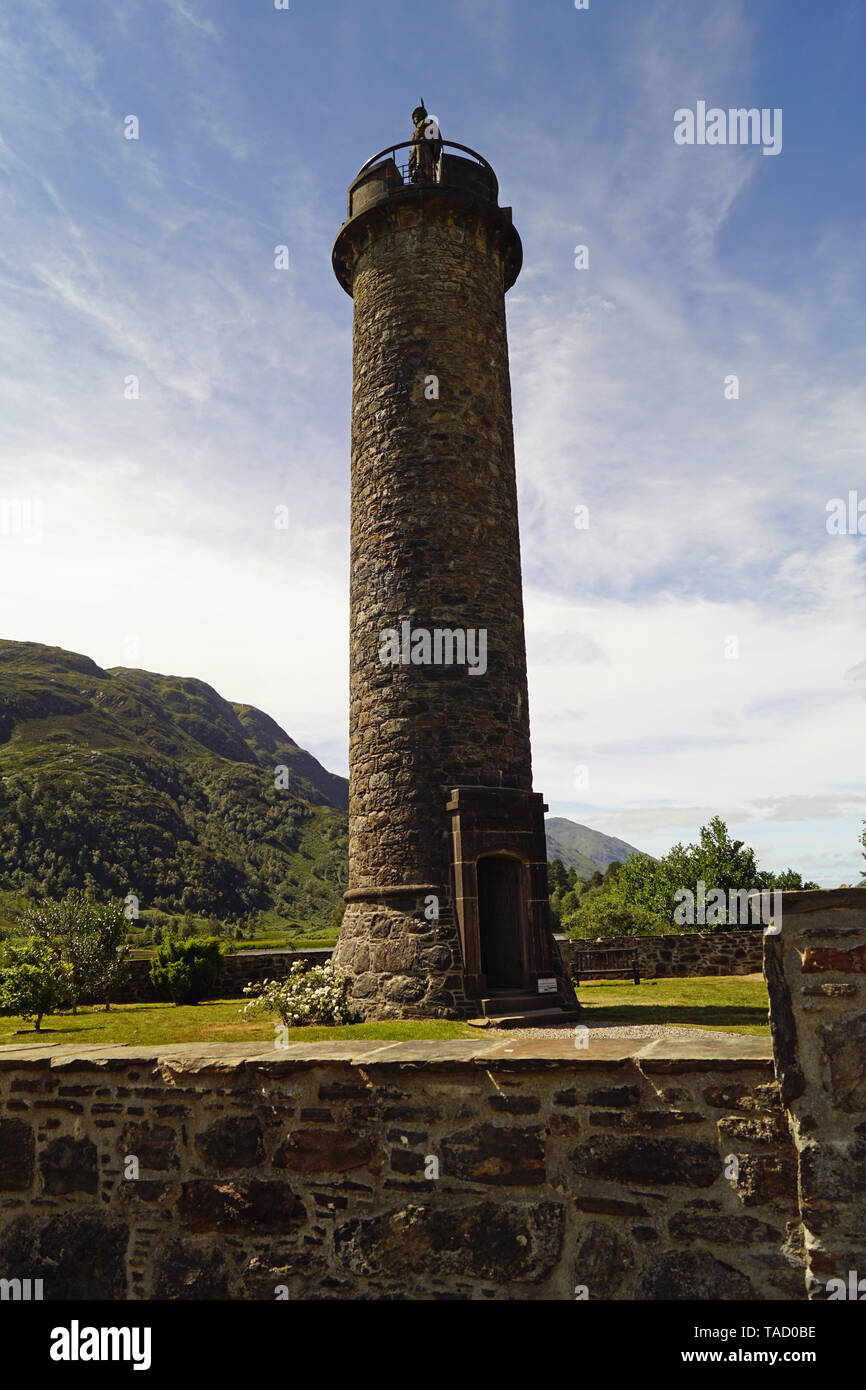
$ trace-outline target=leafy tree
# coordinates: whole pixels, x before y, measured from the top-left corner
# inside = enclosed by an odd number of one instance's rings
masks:
[[[61,901],[46,900],[24,912],[25,932],[41,939],[71,968],[70,991],[73,1013],[85,997],[103,999],[108,1010],[111,996],[126,975],[128,955],[126,940],[129,926],[122,903],[100,904],[88,900],[82,891],[72,891]]]
[[[633,855],[617,870],[610,883],[611,896],[621,905],[642,910],[655,920],[657,931],[671,930],[680,890],[688,890],[696,895],[699,882],[727,893],[731,889],[754,889],[760,886],[754,852],[741,841],[732,840],[723,821],[717,816],[700,830],[699,843],[688,845],[676,844],[667,855],[655,860],[646,855]]]
[[[759,870],[752,849],[729,835],[726,824],[718,815],[700,830],[698,842],[689,845],[677,844],[665,855],[657,859],[641,854],[632,855],[624,864],[612,863],[604,875],[594,874],[579,898],[576,911],[563,911],[563,923],[570,934],[605,935],[660,933],[687,930],[724,930],[747,923],[723,920],[681,925],[674,914],[685,889],[697,899],[701,882],[707,892],[721,889],[727,903],[729,893],[813,888],[818,886],[802,879],[800,874],[790,869],[778,874]]]
[[[561,904],[562,892],[561,888],[557,884],[549,894],[549,905],[552,930],[558,931],[560,927],[561,917]]]
[[[26,942],[5,945],[3,963],[0,967],[0,1012],[35,1019],[35,1030],[40,1031],[42,1018],[68,1001],[72,984],[72,967],[61,960],[57,952],[46,942],[36,937],[30,937]]]
[[[573,888],[569,888],[561,897],[560,911],[562,916],[570,915],[578,908],[578,896],[576,892]]]
[[[568,874],[560,858],[555,858],[548,862],[548,882],[549,890],[552,892],[557,888],[564,892],[569,886],[569,881]]]
[[[582,938],[615,937],[651,934],[658,930],[658,923],[645,908],[628,904],[614,898],[611,894],[600,889],[583,895],[576,909],[565,918],[563,923],[569,935]]]
[[[762,873],[760,877],[762,881],[759,886],[764,890],[768,889],[782,891],[815,890],[820,887],[817,883],[803,880],[800,873],[789,868],[776,874],[770,872]]]

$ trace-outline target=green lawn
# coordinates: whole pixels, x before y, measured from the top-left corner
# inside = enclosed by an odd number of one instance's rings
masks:
[[[577,991],[578,998],[587,1011],[587,1021],[611,1026],[633,1024],[661,1024],[769,1037],[768,1018],[768,996],[765,981],[761,976],[730,976],[726,977],[696,977],[646,980],[637,985],[630,981],[600,981],[581,984]]]
[[[0,1017],[0,1045],[43,1044],[67,1044],[160,1045],[169,1043],[246,1041],[266,1045],[274,1041],[274,1020],[244,1021],[239,1013],[243,1000],[218,1000],[185,1007],[160,1004],[114,1005],[107,1014],[103,1009],[81,1009],[76,1016],[66,1013],[43,1018],[41,1030],[37,1033],[32,1022],[13,1017]],[[291,1041],[317,1041],[337,1039],[383,1039],[403,1042],[414,1039],[480,1038],[479,1030],[445,1020],[379,1022],[335,1027],[294,1028],[288,1033]]]
[[[0,1017],[0,1045],[31,1044],[134,1044],[150,1046],[176,1042],[231,1042],[272,1043],[275,1022],[267,1020],[244,1021],[239,1013],[243,1000],[221,1000],[180,1007],[162,1004],[115,1005],[108,1013],[101,1009],[84,1009],[75,1016],[67,1013],[44,1017],[41,1032],[36,1033],[32,1022],[13,1017]],[[766,985],[760,976],[647,980],[636,986],[630,981],[591,982],[580,986],[577,995],[587,1011],[587,1022],[609,1026],[653,1023],[763,1036],[768,1035]],[[429,1020],[381,1022],[334,1027],[295,1028],[289,1033],[292,1041],[319,1041],[337,1039],[375,1039],[394,1040],[472,1038],[483,1042],[485,1033],[458,1022]]]

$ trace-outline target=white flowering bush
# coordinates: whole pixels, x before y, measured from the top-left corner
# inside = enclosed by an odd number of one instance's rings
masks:
[[[302,960],[292,963],[287,978],[279,980],[266,980],[260,984],[247,984],[243,994],[252,996],[240,1012],[246,1018],[277,1013],[286,1027],[311,1024],[336,1025],[352,1022],[352,1013],[347,996],[349,979],[333,969],[330,961],[321,966],[307,966]]]

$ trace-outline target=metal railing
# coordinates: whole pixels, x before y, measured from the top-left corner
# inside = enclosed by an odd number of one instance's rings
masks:
[[[420,143],[411,140],[398,143],[384,149],[366,161],[358,173],[355,182],[364,174],[380,163],[390,158],[399,172],[404,183],[412,183],[409,160],[404,163],[398,161],[395,156],[398,150],[418,148]],[[442,153],[446,150],[457,150],[471,157],[495,179],[495,174],[491,165],[477,151],[456,142],[443,140],[439,136],[439,140],[430,140],[431,145],[440,144]],[[434,163],[434,178],[439,160]]]

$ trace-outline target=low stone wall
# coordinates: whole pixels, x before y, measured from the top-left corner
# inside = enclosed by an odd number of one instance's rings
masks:
[[[285,950],[239,952],[225,956],[221,976],[209,998],[240,998],[246,984],[286,977],[293,962],[301,959],[321,965],[332,956],[332,948],[320,949],[313,948],[293,951]],[[149,979],[150,959],[137,958],[131,961],[128,979],[124,987],[115,993],[112,1003],[158,1002],[162,997],[154,988]]]
[[[743,1037],[721,1044],[590,1041],[584,1051],[569,1033],[564,1041],[296,1044],[251,1055],[247,1044],[163,1049],[21,1048],[0,1050],[0,1276],[43,1279],[45,1299],[322,1299],[439,1298],[490,1299],[784,1299],[805,1297],[798,1229],[795,1152],[780,1105],[768,1044]]]
[[[637,948],[641,978],[737,975],[760,972],[762,968],[762,928],[724,932],[710,932],[611,938],[601,940],[557,938],[566,968],[571,969],[575,951],[580,949]]]
[[[739,932],[605,939],[603,946],[638,946],[641,975],[645,978],[668,976],[745,974],[761,971],[762,935],[760,931]],[[232,953],[225,958],[222,974],[210,997],[241,997],[245,984],[284,977],[295,960],[301,959],[320,964],[332,957],[332,948],[293,951],[283,950]],[[136,959],[131,962],[129,980],[114,998],[116,1003],[157,1002],[160,998],[149,980],[150,960]],[[570,970],[575,950],[597,944],[590,941],[572,941],[558,936],[557,940],[566,970]]]
[[[557,937],[564,966],[570,972],[575,950],[598,945],[602,948],[638,946],[641,977],[646,978],[698,975],[733,975],[760,972],[762,965],[762,933],[760,929],[720,933],[691,933],[667,936],[607,938],[601,943]],[[332,948],[293,950],[239,952],[226,956],[221,976],[210,997],[241,997],[245,984],[286,976],[293,961],[301,959],[320,964],[332,957]],[[149,980],[150,960],[136,959],[131,962],[129,980],[114,998],[116,1003],[157,1002],[160,998]]]

